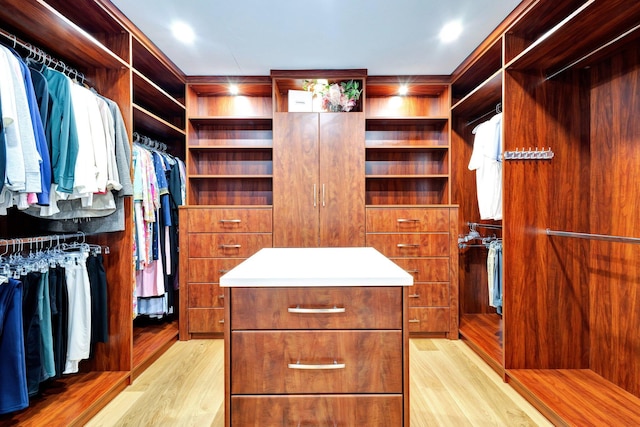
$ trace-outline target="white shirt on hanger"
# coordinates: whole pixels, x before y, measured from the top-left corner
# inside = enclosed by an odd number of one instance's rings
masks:
[[[476,179],[478,202],[481,219],[502,220],[502,164],[501,160],[502,144],[502,131],[501,127],[502,113],[499,113],[476,127],[473,131],[475,135],[472,154],[468,166],[468,170],[476,170]]]

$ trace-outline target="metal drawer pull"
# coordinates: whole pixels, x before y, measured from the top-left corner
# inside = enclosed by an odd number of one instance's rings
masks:
[[[220,274],[224,274],[230,271],[230,269],[220,269],[219,272]]]
[[[224,249],[237,249],[241,248],[241,245],[239,244],[223,244],[219,246],[219,248]]]
[[[404,270],[407,272],[411,274],[418,274],[419,272],[419,270],[417,269],[414,269],[410,270]]]
[[[299,306],[294,307],[289,307],[288,310],[289,313],[306,314],[326,314],[345,313],[347,308],[343,307],[323,308],[302,308]]]
[[[401,248],[416,248],[422,246],[419,244],[403,244],[401,243],[396,245],[398,246],[396,247]]]
[[[420,320],[418,319],[411,319],[407,322],[412,323],[420,323]]]
[[[346,369],[346,364],[335,361],[331,364],[301,364],[299,360],[295,363],[289,363],[287,367],[291,369],[312,370],[323,370],[342,369]]]
[[[405,218],[398,218],[397,221],[399,223],[420,222],[420,220],[419,219]]]
[[[224,319],[222,319],[217,322],[220,324],[224,324],[225,320],[224,322]]]
[[[420,295],[418,294],[413,294],[409,295],[409,298],[420,298]]]
[[[224,299],[224,294],[220,295],[217,297],[220,299]]]
[[[241,219],[220,219],[219,222],[224,223],[241,223]]]

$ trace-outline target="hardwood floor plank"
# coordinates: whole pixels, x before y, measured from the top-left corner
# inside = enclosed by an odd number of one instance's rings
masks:
[[[410,339],[410,393],[411,427],[446,426],[551,426],[551,424],[514,390],[462,341],[442,339]],[[177,342],[142,374],[123,392],[86,425],[90,427],[137,426],[201,426],[222,427],[224,423],[224,340],[191,340]]]

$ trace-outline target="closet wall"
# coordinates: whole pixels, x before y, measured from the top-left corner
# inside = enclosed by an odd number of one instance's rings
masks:
[[[470,93],[452,108],[456,154],[454,202],[459,201],[462,212],[473,215],[469,187],[476,184],[464,171],[473,139],[464,121],[502,100],[504,156],[516,150],[551,148],[554,154],[552,159],[503,160],[504,311],[501,319],[472,300],[481,280],[481,259],[461,258],[461,279],[461,335],[508,381],[557,425],[638,425],[640,410],[640,337],[635,326],[640,319],[638,252],[637,244],[599,240],[597,235],[638,237],[639,233],[635,186],[640,174],[637,149],[640,129],[636,119],[640,106],[638,97],[640,82],[640,4],[632,0],[593,1],[531,2],[454,75],[454,96],[456,82],[473,81],[472,73],[484,69]],[[481,64],[494,63],[497,50],[499,45],[502,59],[494,74]],[[572,235],[548,235],[547,230],[590,234],[586,240]]]
[[[86,83],[102,95],[115,101],[119,105],[130,137],[133,131],[167,143],[172,154],[184,156],[184,75],[160,52],[108,1],[69,2],[62,0],[4,0],[0,9],[0,28],[81,72],[86,76]],[[128,197],[125,201],[127,230],[119,232],[87,236],[87,241],[109,247],[111,252],[103,258],[108,280],[109,341],[96,347],[92,359],[81,365],[81,374],[68,376],[38,399],[33,399],[29,408],[22,412],[1,416],[0,421],[24,425],[83,424],[176,340],[177,324],[151,330],[133,330],[132,294],[134,275],[132,255],[133,235],[132,203]],[[0,218],[0,228],[3,238],[42,235],[33,222],[24,215],[13,212],[8,216]]]

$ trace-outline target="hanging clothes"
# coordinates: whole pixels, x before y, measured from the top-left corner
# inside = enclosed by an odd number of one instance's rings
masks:
[[[502,314],[503,288],[503,272],[502,249],[502,242],[498,240],[493,240],[488,245],[487,266],[489,305],[495,308],[498,314]]]
[[[476,171],[476,185],[479,211],[481,219],[502,220],[502,162],[501,158],[502,148],[502,112],[495,115],[489,120],[480,124],[473,129],[474,143],[471,157],[467,169]]]
[[[133,144],[135,245],[133,250],[136,268],[136,283],[134,295],[134,312],[136,316],[143,315],[154,317],[161,317],[175,312],[173,292],[175,288],[178,258],[177,253],[178,242],[177,235],[177,208],[184,203],[180,170],[181,160],[138,143]]]

